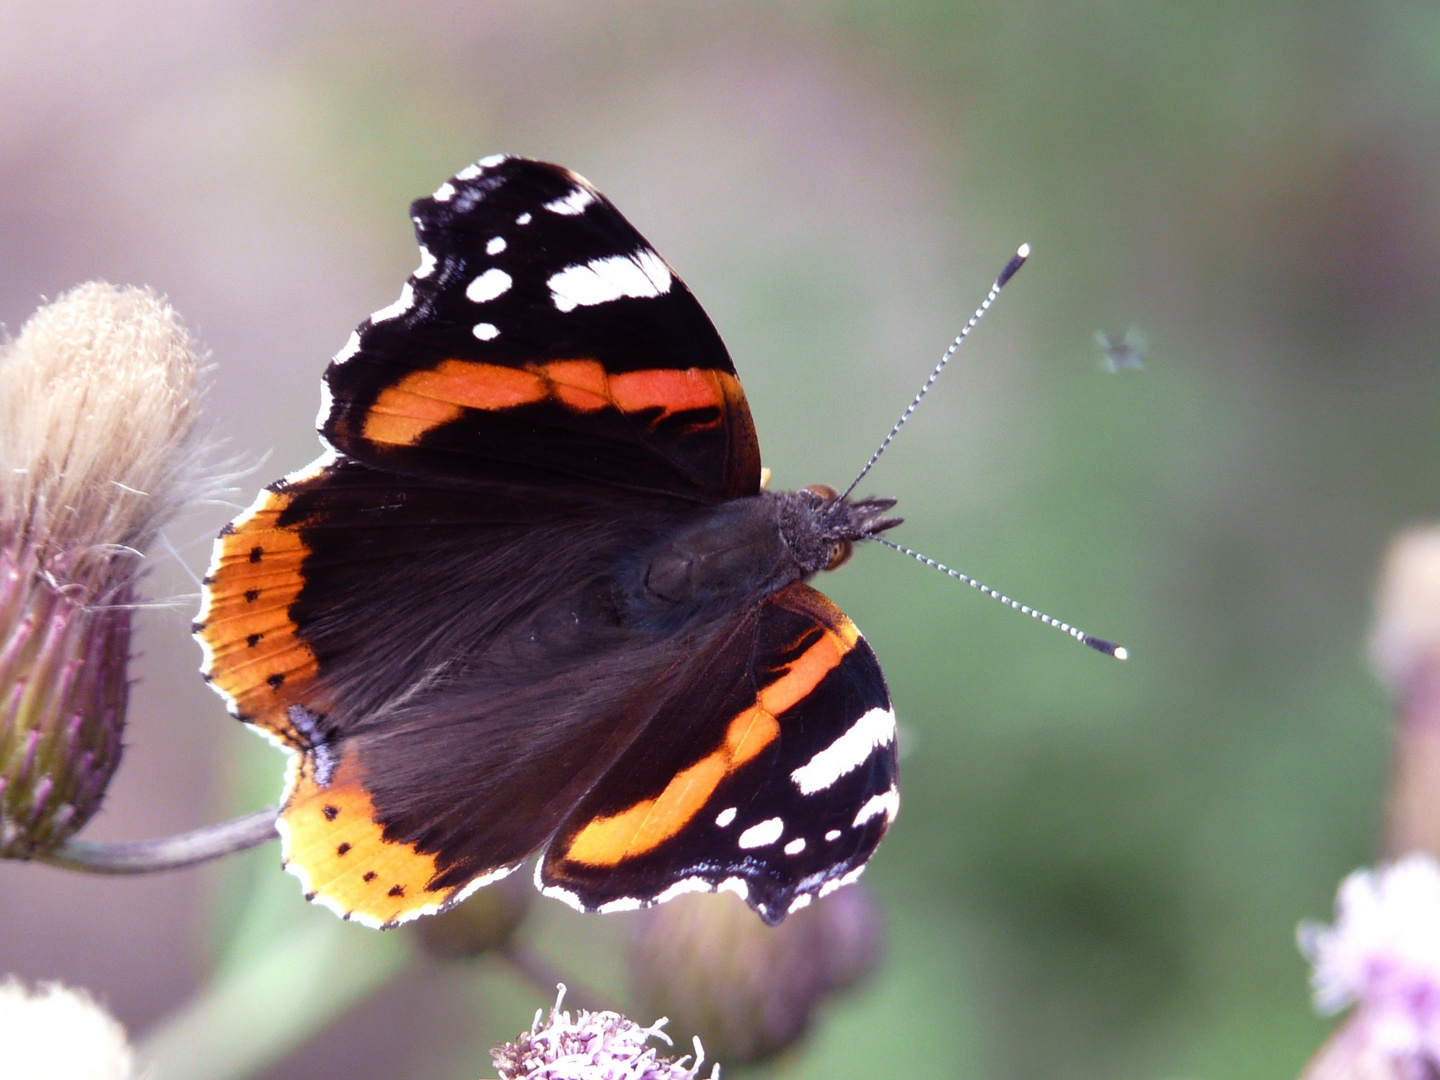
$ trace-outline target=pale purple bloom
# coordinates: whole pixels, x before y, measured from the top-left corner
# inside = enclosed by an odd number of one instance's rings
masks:
[[[502,1080],[697,1080],[704,1052],[696,1038],[694,1065],[687,1066],[688,1056],[672,1061],[647,1044],[652,1037],[671,1043],[660,1028],[667,1022],[663,1019],[645,1028],[615,1012],[578,1010],[574,1018],[560,1009],[566,989],[561,984],[555,1005],[546,1020],[538,1010],[531,1030],[492,1052],[494,1062]],[[718,1080],[719,1067],[712,1067],[711,1080]]]
[[[1432,857],[1417,852],[1385,868],[1356,871],[1343,882],[1337,896],[1335,925],[1301,924],[1299,935],[1300,948],[1315,965],[1311,978],[1316,1008],[1333,1013],[1353,1003],[1371,1046],[1393,1059],[1418,1067],[1440,1068],[1440,868]]]

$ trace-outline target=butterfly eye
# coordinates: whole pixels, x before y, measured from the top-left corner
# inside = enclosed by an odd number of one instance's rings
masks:
[[[825,502],[833,501],[838,498],[839,493],[836,489],[828,485],[821,483],[808,485],[805,490],[809,491],[818,496]]]
[[[829,555],[826,570],[832,571],[845,564],[850,558],[853,552],[853,545],[851,541],[841,541],[832,546]]]

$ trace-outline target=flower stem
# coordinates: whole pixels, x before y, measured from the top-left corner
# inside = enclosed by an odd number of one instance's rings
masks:
[[[183,868],[264,844],[276,838],[277,808],[267,808],[220,823],[177,835],[153,840],[108,843],[70,840],[47,852],[35,856],[36,860],[67,869],[98,874],[141,874]]]

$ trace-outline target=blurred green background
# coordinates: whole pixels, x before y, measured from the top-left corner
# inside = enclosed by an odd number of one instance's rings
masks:
[[[900,499],[902,541],[1132,651],[1128,665],[1108,661],[899,556],[873,547],[821,584],[861,626],[884,663],[903,728],[903,811],[865,876],[888,916],[890,954],[873,984],[825,1009],[809,1039],[754,1076],[1251,1079],[1295,1074],[1329,1027],[1311,1011],[1294,925],[1327,914],[1340,876],[1373,857],[1386,779],[1390,708],[1363,661],[1372,579],[1388,536],[1440,504],[1440,8],[1430,0],[1224,3],[1216,0],[750,3],[4,2],[0,13],[0,318],[14,331],[41,297],[95,276],[163,289],[214,353],[210,422],[251,471],[235,500],[313,457],[319,374],[358,320],[392,299],[416,260],[405,206],[471,159],[500,150],[564,162],[596,183],[678,269],[719,326],[742,374],[776,486],[848,482],[1020,241],[1035,253],[865,487]],[[269,849],[217,868],[140,881],[84,881],[43,867],[0,866],[0,971],[88,984],[140,1035],[164,1024],[220,970],[222,989],[160,1042],[197,1077],[289,1023],[287,1050],[255,1076],[464,1078],[488,1072],[487,1048],[524,1027],[543,997],[497,962],[441,967],[411,961],[403,934],[377,935],[307,907]],[[234,724],[197,677],[188,600],[147,622],[127,761],[90,836],[132,838],[196,825],[274,800],[281,757]],[[622,991],[623,918],[577,918],[544,900],[526,938],[590,985]],[[1150,341],[1145,370],[1103,373],[1092,335],[1137,326]],[[232,508],[208,507],[169,531],[192,570]],[[189,577],[161,557],[153,592],[193,593]]]

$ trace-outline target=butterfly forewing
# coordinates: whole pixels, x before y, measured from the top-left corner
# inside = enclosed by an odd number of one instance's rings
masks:
[[[569,478],[700,498],[733,497],[759,490],[759,451],[749,409],[724,344],[693,295],[637,231],[583,179],[557,166],[507,157],[469,168],[411,207],[422,260],[395,303],[371,316],[325,374],[332,402],[321,433],[348,455],[387,467],[539,483]]]

